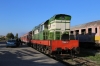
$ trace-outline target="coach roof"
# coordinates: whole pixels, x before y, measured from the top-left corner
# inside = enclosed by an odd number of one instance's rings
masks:
[[[98,21],[94,21],[87,23],[79,25],[78,25],[71,27],[71,31],[72,30],[83,28],[94,26],[95,27],[99,25],[100,25],[100,20],[96,20]]]

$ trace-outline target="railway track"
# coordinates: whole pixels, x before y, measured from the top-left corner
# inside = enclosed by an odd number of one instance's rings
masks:
[[[47,56],[56,60],[59,61],[67,66],[100,66],[98,65],[94,62],[89,60],[82,57],[76,56],[73,58],[69,55],[71,54],[61,55],[51,56],[47,54],[45,54],[45,53],[40,51],[36,49],[34,49],[46,55]]]
[[[74,56],[76,57],[71,59],[71,57],[70,56],[60,57],[62,56],[57,56],[53,58],[55,59],[65,64],[65,65],[72,66],[100,66],[98,65],[94,62],[81,57]]]
[[[67,55],[60,56],[62,55],[51,56],[47,54],[43,53],[44,54],[62,63],[66,65],[67,66],[100,66],[98,65],[94,62],[81,57],[79,57],[75,56],[75,58],[71,58],[71,56],[67,54]]]
[[[96,64],[96,63],[92,61],[90,61],[86,59],[77,57],[77,58],[72,59],[74,60],[69,61],[66,59],[62,60],[65,62],[72,64],[74,66],[99,66],[97,65]]]
[[[97,50],[95,51],[100,52],[100,47],[95,49]]]

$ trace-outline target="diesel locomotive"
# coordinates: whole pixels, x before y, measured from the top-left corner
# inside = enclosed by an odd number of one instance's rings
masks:
[[[74,39],[75,38],[71,35],[70,31],[70,27],[71,17],[70,15],[62,14],[57,14],[53,16],[49,19],[42,23],[37,26],[34,27],[31,32],[30,32],[26,34],[21,37],[21,40],[28,44],[28,46],[32,46],[31,47],[36,49],[47,54],[51,55],[60,54],[58,55],[72,53],[76,54],[74,53],[79,53],[79,41]]]

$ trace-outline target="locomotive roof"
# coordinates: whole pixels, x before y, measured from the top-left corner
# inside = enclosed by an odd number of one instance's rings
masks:
[[[42,23],[37,26],[36,25],[33,29],[33,31],[38,28],[39,28],[39,26],[44,24],[48,22],[49,20],[50,19],[46,20],[46,21]]]
[[[79,25],[78,25],[71,27],[71,30],[77,30],[75,29],[85,28],[93,26],[95,27],[100,25],[100,20],[96,20],[98,21],[94,21],[87,23]]]
[[[54,19],[58,16],[68,16],[72,17],[70,15],[64,14],[55,14],[54,16],[49,19],[50,20]]]
[[[59,15],[63,16],[62,15],[66,16],[70,16],[71,15],[63,14],[57,14],[55,15],[49,19],[42,23],[41,24],[41,25],[47,22],[53,18],[55,18],[57,16],[61,16]]]
[[[71,15],[63,14],[56,14],[52,17],[61,16],[69,16]]]
[[[41,25],[45,24],[46,23],[53,18],[57,18],[56,17],[61,15],[62,17],[62,15],[66,16],[70,16],[71,15],[63,14],[55,14],[54,16],[44,22],[43,22],[37,26],[36,26],[31,30],[33,31],[39,27]]]
[[[49,21],[49,19],[47,20],[46,21],[41,23],[41,25],[42,25],[47,22]]]

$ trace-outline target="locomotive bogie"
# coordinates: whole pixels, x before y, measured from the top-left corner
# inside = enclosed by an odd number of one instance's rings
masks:
[[[50,55],[50,53],[53,54],[55,52],[67,52],[69,50],[74,50],[72,49],[78,48],[78,41],[76,40],[72,40],[68,41],[68,44],[66,40],[65,43],[61,40],[32,40],[31,43],[32,41],[32,45],[34,45],[34,48],[40,51],[45,53],[48,52],[49,52]]]

